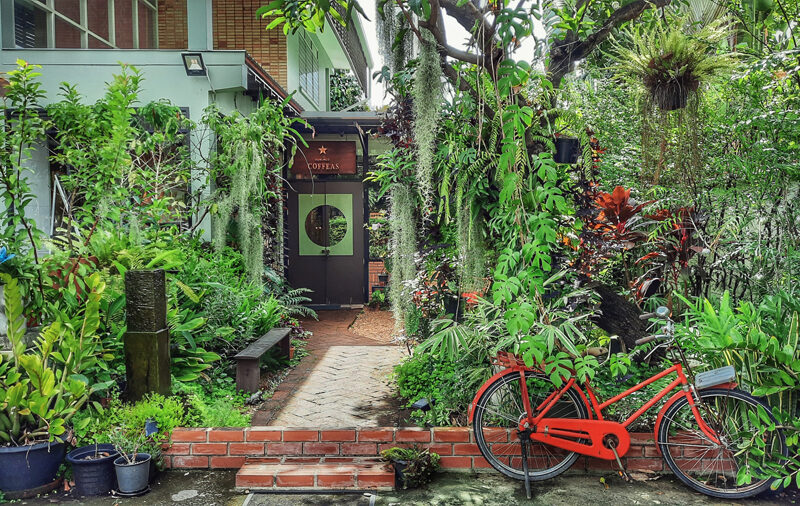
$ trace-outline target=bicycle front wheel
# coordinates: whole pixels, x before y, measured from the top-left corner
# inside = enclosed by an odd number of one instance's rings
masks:
[[[740,450],[750,442],[758,431],[751,421],[753,416],[758,419],[758,407],[763,406],[769,414],[769,408],[747,393],[738,390],[710,389],[698,392],[702,402],[697,404],[698,410],[705,424],[713,430],[719,442],[713,441],[700,427],[685,397],[677,401],[667,409],[659,429],[657,443],[667,464],[676,476],[689,487],[712,497],[735,499],[751,497],[767,489],[772,479],[754,479],[747,483],[737,484],[737,477],[741,469],[758,464],[757,460],[780,458],[788,454],[783,433],[777,429],[760,436],[765,457],[750,457]]]
[[[476,441],[483,456],[496,470],[514,479],[524,480],[523,463],[521,455],[521,446],[518,436],[518,424],[527,414],[523,406],[520,374],[507,374],[491,384],[479,399],[473,417],[473,427]],[[530,439],[528,443],[528,475],[532,481],[549,479],[567,470],[578,458],[579,454],[552,447]],[[575,390],[571,387],[556,403],[547,414],[547,417],[586,419],[588,415],[585,405]],[[546,375],[529,371],[525,375],[528,393],[532,409],[536,409],[556,388]]]

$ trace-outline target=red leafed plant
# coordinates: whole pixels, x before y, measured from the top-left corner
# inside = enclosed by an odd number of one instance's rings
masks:
[[[689,262],[695,254],[702,252],[704,248],[695,243],[696,234],[699,224],[704,218],[692,207],[682,207],[675,209],[663,209],[645,217],[658,222],[664,222],[667,229],[658,235],[655,242],[656,250],[648,253],[638,259],[635,263],[649,266],[649,269],[633,283],[639,298],[644,298],[657,288],[664,282],[671,284],[670,291],[677,288],[680,274],[688,267]]]
[[[629,189],[618,186],[611,193],[599,192],[595,202],[595,207],[599,208],[600,212],[595,220],[594,227],[610,239],[632,243],[637,242],[646,238],[646,234],[635,230],[634,227],[639,220],[639,215],[644,208],[655,201],[651,200],[635,205],[631,202]],[[633,243],[625,246],[631,247]]]

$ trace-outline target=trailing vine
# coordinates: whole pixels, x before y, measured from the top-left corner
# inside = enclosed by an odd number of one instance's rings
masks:
[[[416,182],[419,193],[423,201],[423,216],[427,217],[431,207],[433,196],[433,178],[437,125],[439,120],[443,90],[440,58],[435,41],[429,31],[423,29],[423,38],[420,44],[420,51],[414,78],[414,84],[412,92],[413,98],[415,119],[414,124],[414,140],[416,147],[417,164],[416,169]]]
[[[285,145],[289,146],[289,160],[295,154],[296,142],[302,139],[293,126],[302,120],[284,117],[282,104],[264,100],[257,110],[246,117],[237,113],[229,116],[222,116],[215,105],[206,110],[204,121],[217,138],[217,148],[210,158],[211,173],[218,187],[214,197],[216,220],[214,224],[212,241],[216,251],[221,251],[231,239],[243,255],[249,280],[256,283],[262,283],[264,272],[265,250],[272,256],[275,251],[274,244],[265,243],[269,236],[275,237],[279,230],[265,230],[265,223],[269,223],[270,213],[281,213],[282,197],[279,182]],[[277,228],[283,223],[278,218]]]
[[[406,182],[397,182],[392,187],[390,197],[391,205],[390,209],[391,245],[391,275],[393,281],[390,286],[390,299],[395,316],[396,331],[400,331],[405,325],[405,319],[409,312],[411,304],[413,288],[411,281],[416,278],[417,270],[415,259],[417,252],[417,225],[415,217],[415,211],[417,204],[413,191]]]

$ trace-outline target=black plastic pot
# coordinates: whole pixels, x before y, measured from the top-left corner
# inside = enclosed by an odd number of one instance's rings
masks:
[[[556,137],[555,142],[556,152],[553,159],[558,163],[573,164],[577,163],[581,153],[580,139],[572,137]]]
[[[460,322],[463,315],[463,310],[466,302],[463,298],[448,296],[444,298],[444,305],[445,313],[453,316],[454,321]]]
[[[409,462],[405,460],[392,460],[392,464],[394,469],[395,475],[395,483],[403,488],[406,488],[406,484],[404,471],[408,466]]]
[[[128,464],[124,456],[120,456],[114,461],[119,491],[125,494],[134,494],[144,490],[148,487],[151,465],[151,456],[146,453],[136,453],[133,464]]]
[[[72,466],[76,494],[80,496],[92,496],[108,494],[112,489],[116,488],[116,477],[114,467],[114,461],[119,455],[112,444],[98,444],[75,449],[67,455],[67,460]],[[108,454],[103,457],[87,459],[97,454]]]
[[[378,277],[379,282],[384,283],[388,282],[388,279],[389,275],[387,274],[379,274]]]
[[[0,489],[7,499],[11,499],[31,497],[52,490],[57,484],[56,480],[59,467],[64,458],[65,448],[64,443],[52,443],[44,442],[33,445],[17,447],[0,447]]]

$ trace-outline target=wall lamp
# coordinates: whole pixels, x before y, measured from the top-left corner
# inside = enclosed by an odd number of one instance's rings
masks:
[[[205,64],[201,53],[182,53],[182,58],[187,76],[207,76],[207,68]]]

